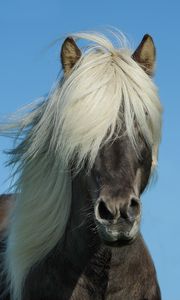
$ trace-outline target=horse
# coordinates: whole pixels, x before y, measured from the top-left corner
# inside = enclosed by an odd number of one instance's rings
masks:
[[[2,293],[2,300],[150,300],[161,300],[161,295],[154,264],[140,232],[142,205],[140,199],[152,176],[158,160],[158,149],[161,137],[162,110],[156,86],[153,81],[156,53],[152,37],[146,34],[135,51],[130,50],[121,34],[114,33],[112,39],[104,34],[93,32],[81,32],[66,37],[62,45],[60,56],[62,67],[62,73],[55,86],[50,92],[48,96],[24,109],[20,116],[14,117],[0,127],[1,133],[16,138],[16,144],[9,152],[9,162],[14,168],[13,175],[16,180],[13,184],[15,196],[13,202],[13,208],[4,235],[4,251],[2,255],[2,280],[5,284],[6,293]],[[81,47],[77,43],[80,39],[86,44]]]

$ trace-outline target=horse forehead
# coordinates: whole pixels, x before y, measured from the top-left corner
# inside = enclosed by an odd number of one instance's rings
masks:
[[[118,139],[116,140],[112,143],[108,145],[104,146],[97,158],[97,164],[101,170],[101,168],[102,168],[108,171],[114,171],[116,172],[126,166],[130,165],[133,160],[136,156],[135,157],[135,152],[128,138],[121,138],[123,139]]]

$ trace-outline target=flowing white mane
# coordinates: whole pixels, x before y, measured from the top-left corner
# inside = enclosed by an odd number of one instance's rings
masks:
[[[16,148],[12,150],[11,162],[17,166],[18,179],[16,183],[17,200],[8,235],[7,250],[5,255],[6,259],[6,271],[8,275],[13,300],[20,300],[24,281],[31,268],[53,249],[64,233],[69,215],[71,203],[71,179],[69,171],[70,162],[74,162],[77,173],[88,160],[88,168],[92,167],[100,147],[120,132],[121,128],[126,128],[127,133],[137,153],[138,153],[138,146],[134,124],[134,120],[148,144],[152,147],[153,155],[156,156],[161,134],[161,107],[155,86],[151,79],[131,57],[131,51],[125,48],[117,49],[105,36],[95,33],[79,33],[71,36],[77,39],[91,40],[92,44],[83,50],[82,56],[74,68],[70,76],[60,81],[50,94],[47,100],[43,102],[16,122],[0,127],[0,131],[8,134],[8,132],[22,134],[22,140]]]

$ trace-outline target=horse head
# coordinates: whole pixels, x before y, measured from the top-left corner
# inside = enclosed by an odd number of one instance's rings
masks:
[[[141,202],[140,197],[147,185],[156,159],[154,153],[153,145],[147,142],[146,137],[143,136],[140,122],[137,120],[135,114],[133,121],[127,118],[125,123],[124,115],[126,108],[126,103],[124,102],[121,108],[122,125],[120,130],[117,128],[108,142],[101,145],[98,152],[93,165],[87,176],[87,184],[91,200],[92,198],[93,218],[95,221],[97,231],[104,242],[112,242],[120,240],[133,241],[137,235],[139,231],[141,215]],[[155,62],[155,47],[152,39],[149,35],[145,35],[138,47],[131,57],[143,70],[150,78],[153,74]],[[61,55],[62,64],[64,69],[65,77],[70,76],[74,68],[81,58],[82,53],[72,38],[67,38],[62,46]],[[148,123],[149,116],[144,105],[143,112],[146,122]],[[135,148],[131,138],[132,130],[136,144]],[[115,55],[122,59],[121,54],[117,52]],[[129,126],[128,122],[131,122],[131,128],[126,128]],[[131,95],[125,97],[133,97],[133,91]],[[114,63],[118,63],[115,58]],[[99,110],[99,114],[103,113]]]

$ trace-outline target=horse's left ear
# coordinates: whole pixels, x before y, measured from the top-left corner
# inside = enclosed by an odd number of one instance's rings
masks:
[[[79,48],[77,46],[73,38],[71,37],[67,37],[69,38],[66,38],[62,46],[61,51],[61,60],[62,66],[64,70],[65,75],[68,75],[74,66],[81,56],[81,52]]]
[[[138,47],[133,54],[132,57],[143,69],[148,75],[152,76],[154,72],[155,61],[156,57],[156,51],[152,37],[150,35],[146,34],[143,38],[141,42]]]

